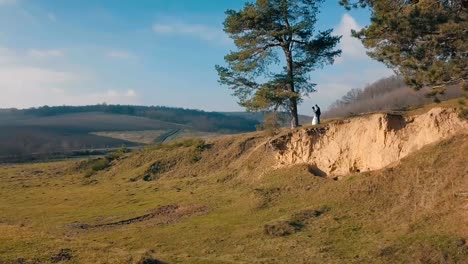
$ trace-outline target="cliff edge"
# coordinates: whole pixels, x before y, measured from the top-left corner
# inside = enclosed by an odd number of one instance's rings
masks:
[[[318,176],[342,176],[350,173],[377,170],[398,162],[399,160],[429,144],[448,138],[460,133],[468,134],[468,122],[459,118],[457,111],[453,109],[438,107],[418,116],[406,117],[401,115],[382,113],[342,120],[316,127],[305,128],[277,136],[269,142],[275,153],[278,168],[298,164],[309,164],[312,172]]]

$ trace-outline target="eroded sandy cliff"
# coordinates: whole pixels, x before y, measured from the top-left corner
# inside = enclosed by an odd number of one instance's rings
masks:
[[[468,133],[468,122],[459,118],[456,110],[443,108],[435,108],[419,116],[409,117],[382,113],[353,118],[324,125],[320,127],[306,128],[274,138],[270,143],[276,153],[278,167],[300,164],[309,164],[312,171],[318,176],[339,176],[348,174],[352,172],[360,172],[380,169],[398,161],[404,157],[428,144],[448,138],[458,133]]]

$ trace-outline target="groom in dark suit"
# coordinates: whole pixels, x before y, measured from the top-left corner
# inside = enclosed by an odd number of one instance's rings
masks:
[[[320,120],[321,112],[320,108],[316,103],[315,107],[316,105],[316,108],[315,112],[317,116],[318,125],[319,123],[320,125]]]

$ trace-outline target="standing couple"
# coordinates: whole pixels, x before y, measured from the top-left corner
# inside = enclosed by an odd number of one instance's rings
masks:
[[[320,118],[321,112],[320,108],[316,103],[316,105],[312,107],[313,113],[312,125],[316,125],[320,124]]]

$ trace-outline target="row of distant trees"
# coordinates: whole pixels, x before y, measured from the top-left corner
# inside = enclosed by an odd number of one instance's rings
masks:
[[[229,116],[216,112],[208,112],[197,110],[159,106],[143,106],[121,105],[117,105],[97,104],[99,105],[79,106],[45,106],[37,108],[33,108],[16,111],[27,115],[44,116],[50,116],[75,113],[82,113],[99,112],[113,114],[118,114],[144,117],[156,120],[174,123],[189,126],[195,130],[211,132],[241,132],[252,131],[258,123],[257,121],[237,116]]]
[[[316,29],[317,15],[323,0],[257,0],[253,3],[248,3],[240,10],[227,10],[223,29],[233,40],[238,49],[225,56],[226,66],[216,66],[221,83],[231,88],[239,99],[239,103],[248,110],[259,111],[285,111],[290,114],[292,127],[299,125],[297,106],[304,97],[315,91],[315,84],[308,73],[333,62],[342,53],[336,47],[342,36],[333,36],[331,28],[321,31]],[[402,77],[405,84],[417,90],[426,87],[431,87],[430,96],[442,95],[447,85],[461,84],[466,83],[468,76],[468,60],[467,56],[468,44],[468,0],[410,0],[406,1],[386,0],[339,0],[346,9],[359,8],[368,8],[371,12],[371,24],[359,31],[349,32],[361,41],[368,50],[369,56],[385,64]]]
[[[336,117],[346,117],[369,112],[392,110],[404,110],[414,106],[419,106],[433,101],[435,99],[428,96],[429,88],[424,88],[418,91],[413,89],[409,89],[404,80],[401,76],[391,76],[393,77],[384,78],[373,83],[361,89],[357,88],[353,89],[348,92],[341,98],[334,102],[323,115],[325,118]],[[461,96],[462,91],[457,85],[450,85],[446,87],[444,94],[438,95],[437,99],[449,99]]]

